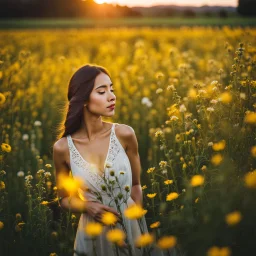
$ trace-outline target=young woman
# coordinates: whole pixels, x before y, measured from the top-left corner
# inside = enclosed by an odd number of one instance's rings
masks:
[[[90,255],[94,255],[95,249],[98,256],[105,255],[112,256],[117,255],[115,250],[112,245],[106,238],[106,233],[110,228],[104,225],[103,232],[95,239],[96,246],[85,232],[84,229],[89,222],[101,222],[102,214],[107,211],[111,212],[117,216],[119,220],[122,216],[125,224],[127,238],[130,245],[130,251],[125,251],[128,246],[124,245],[122,250],[118,251],[118,255],[142,255],[142,250],[134,245],[134,241],[141,233],[141,228],[146,232],[148,232],[144,216],[141,222],[142,227],[140,228],[137,220],[129,220],[121,215],[127,206],[135,203],[142,205],[142,191],[140,181],[140,158],[138,152],[138,145],[136,136],[133,129],[129,126],[124,124],[111,123],[102,121],[102,116],[108,117],[112,117],[115,112],[116,97],[114,93],[113,86],[109,73],[105,68],[93,65],[85,65],[75,72],[70,81],[68,91],[68,98],[69,104],[63,132],[58,141],[53,145],[53,153],[58,189],[62,186],[60,176],[69,176],[69,170],[71,170],[72,176],[82,179],[81,190],[86,202],[76,195],[71,196],[63,189],[57,190],[61,199],[60,203],[63,208],[82,213],[79,222],[74,247],[75,255],[83,254]],[[127,204],[123,203],[118,213],[117,203],[109,197],[103,190],[104,181],[103,177],[107,178],[111,178],[111,170],[117,178],[121,188],[112,190],[116,197],[120,192],[124,195],[128,195],[128,199]],[[100,200],[97,195],[101,195]],[[119,223],[116,225],[121,228]]]

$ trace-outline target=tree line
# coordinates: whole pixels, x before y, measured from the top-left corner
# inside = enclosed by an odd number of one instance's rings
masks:
[[[126,6],[106,4],[101,5],[97,4],[92,0],[83,1],[81,0],[38,0],[22,2],[21,1],[10,1],[0,1],[0,18],[28,18],[26,17],[34,18],[39,18],[78,17],[116,17],[137,16],[141,16],[140,13]]]
[[[7,18],[68,18],[76,17],[101,18],[136,17],[145,16],[143,12],[124,6],[108,4],[97,4],[92,0],[88,0],[84,1],[80,0],[22,0],[0,0],[0,18],[4,19]],[[242,15],[255,16],[256,14],[256,0],[239,0],[238,3],[237,12]],[[150,10],[157,13],[161,16],[172,16],[178,11],[168,8],[161,10]],[[183,10],[183,16],[196,16],[195,12],[191,10]],[[219,14],[220,17],[227,17],[227,12],[222,10]],[[210,12],[208,16],[212,16]]]

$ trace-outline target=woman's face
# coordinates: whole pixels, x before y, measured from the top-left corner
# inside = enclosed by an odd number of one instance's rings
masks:
[[[113,92],[112,82],[110,78],[107,74],[101,72],[96,78],[94,83],[94,87],[90,95],[89,100],[86,107],[88,111],[92,112],[93,114],[105,116],[113,116],[115,112],[115,107],[116,106],[108,108],[110,107],[108,106],[115,105],[116,100],[116,96]]]

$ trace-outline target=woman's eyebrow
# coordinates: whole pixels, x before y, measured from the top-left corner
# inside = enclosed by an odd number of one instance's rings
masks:
[[[105,85],[102,85],[98,87],[94,90],[96,90],[100,88],[107,88],[109,86]],[[114,85],[112,84],[111,82],[110,87]]]

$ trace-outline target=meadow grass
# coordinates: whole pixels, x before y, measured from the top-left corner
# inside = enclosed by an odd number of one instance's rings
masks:
[[[32,30],[0,31],[0,123],[1,131],[0,176],[0,255],[72,255],[79,214],[64,211],[59,207],[54,166],[52,156],[52,147],[57,137],[56,127],[65,115],[62,110],[67,103],[67,88],[70,77],[79,67],[87,63],[94,63],[104,66],[109,70],[117,98],[115,115],[106,121],[122,123],[132,126],[137,136],[142,168],[141,181],[146,218],[151,234],[141,242],[150,241],[146,246],[175,247],[187,255],[207,256],[220,255],[249,255],[255,251],[256,179],[256,100],[256,29],[236,27],[190,27],[153,29],[149,28],[89,29],[43,30]],[[161,243],[161,238],[167,239]]]

